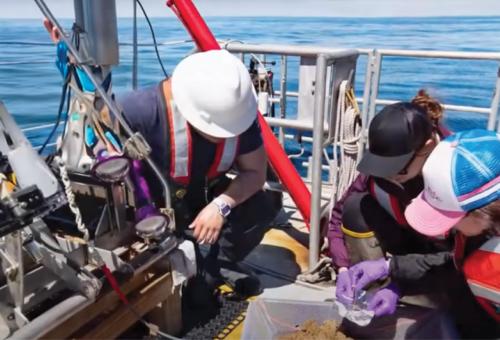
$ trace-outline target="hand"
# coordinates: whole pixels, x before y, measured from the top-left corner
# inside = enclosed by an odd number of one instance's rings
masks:
[[[385,258],[381,258],[377,260],[370,260],[361,262],[349,268],[349,272],[350,278],[355,291],[358,292],[360,291],[371,282],[376,281],[389,275],[389,262]]]
[[[336,287],[336,300],[340,302],[346,306],[350,306],[353,302],[354,296],[354,292],[352,288],[352,285],[348,270],[345,268],[340,268],[337,276]]]
[[[220,215],[218,207],[214,203],[210,203],[200,212],[188,228],[194,229],[193,236],[197,239],[198,243],[203,244],[205,243],[212,244],[216,242],[219,236],[221,230],[224,223],[224,218]]]
[[[60,34],[59,30],[55,27],[54,26],[51,21],[46,18],[45,18],[43,22],[44,27],[45,27],[48,32],[50,36],[52,41],[57,44],[59,42],[60,38]]]
[[[400,295],[399,291],[395,285],[391,284],[385,288],[378,290],[368,302],[367,308],[375,313],[375,316],[391,315],[395,312]]]

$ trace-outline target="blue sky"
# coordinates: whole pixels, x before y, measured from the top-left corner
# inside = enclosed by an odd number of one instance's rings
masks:
[[[202,15],[210,16],[313,16],[366,17],[423,16],[467,16],[500,15],[500,0],[194,0]],[[0,0],[0,18],[40,18],[41,15],[33,0]],[[73,0],[46,0],[49,6],[58,17],[73,17]],[[171,11],[165,7],[166,0],[141,0],[150,16],[172,16]],[[116,0],[119,16],[131,16],[132,0]]]

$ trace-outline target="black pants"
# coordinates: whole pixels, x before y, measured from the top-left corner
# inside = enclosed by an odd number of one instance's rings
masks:
[[[212,245],[200,245],[194,240],[197,252],[198,274],[206,278],[209,283],[221,278],[220,271],[222,266],[229,268],[233,265],[241,261],[256,247],[257,247],[270,227],[270,224],[281,208],[280,194],[275,192],[261,190],[233,209],[227,219],[222,229],[217,242]],[[193,239],[191,230],[184,229],[185,236],[189,239]]]

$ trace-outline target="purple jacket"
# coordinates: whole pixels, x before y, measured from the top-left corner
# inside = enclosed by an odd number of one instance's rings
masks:
[[[344,240],[344,236],[341,229],[342,221],[342,215],[344,202],[349,195],[356,192],[368,192],[368,179],[369,177],[363,174],[359,174],[351,185],[341,198],[341,199],[337,201],[333,209],[329,223],[327,236],[329,243],[329,251],[332,258],[333,262],[336,267],[349,267],[350,263],[346,246]]]

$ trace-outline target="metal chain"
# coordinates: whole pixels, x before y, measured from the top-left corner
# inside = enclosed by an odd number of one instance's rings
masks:
[[[79,208],[76,203],[75,196],[71,188],[71,184],[66,166],[63,160],[60,156],[55,156],[54,159],[59,168],[61,179],[63,183],[67,200],[71,211],[72,211],[75,216],[75,220],[78,230],[84,235],[83,237],[86,242],[90,241],[89,240],[89,231],[85,225],[83,221],[81,213]]]

